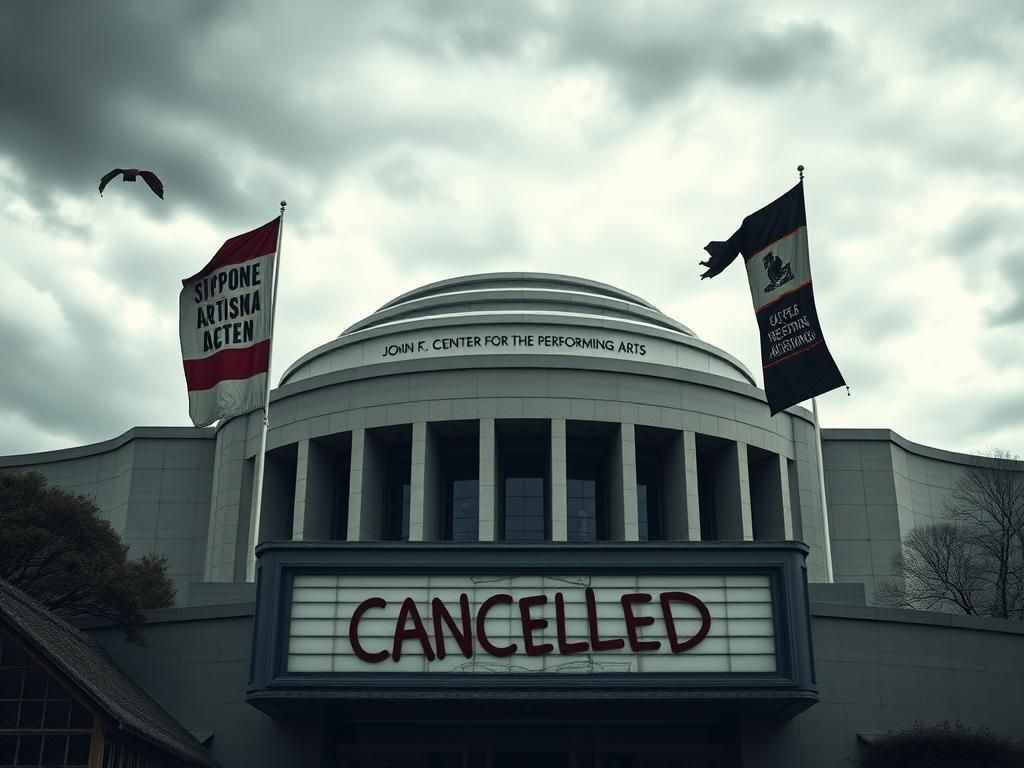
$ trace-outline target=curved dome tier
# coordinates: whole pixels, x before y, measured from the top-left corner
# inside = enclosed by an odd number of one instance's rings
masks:
[[[733,357],[699,339],[694,332],[635,295],[601,282],[555,274],[514,272],[471,275],[432,283],[401,295],[345,330],[337,339],[306,354],[284,373],[282,385],[341,370],[399,361],[487,355],[581,355],[684,368],[709,373],[750,384],[755,383],[749,371]]]

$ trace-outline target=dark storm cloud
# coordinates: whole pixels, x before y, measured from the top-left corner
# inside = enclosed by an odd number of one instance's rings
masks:
[[[6,182],[54,227],[73,228],[57,211],[59,196],[97,197],[99,176],[114,167],[145,167],[158,173],[166,187],[166,201],[157,200],[143,185],[112,182],[105,195],[129,197],[151,216],[165,216],[182,205],[236,227],[286,195],[299,217],[311,208],[340,167],[398,139],[430,145],[476,147],[501,135],[501,129],[478,115],[446,115],[366,97],[375,87],[342,61],[331,61],[323,52],[358,59],[369,38],[347,45],[347,37],[376,22],[361,7],[321,8],[320,24],[290,27],[261,6],[200,1],[151,5],[100,0],[63,6],[58,12],[44,3],[20,2],[6,5],[0,20],[0,159],[7,159],[18,173]],[[319,82],[337,90],[325,98],[315,91]]]
[[[717,3],[688,14],[679,13],[679,4],[653,4],[647,13],[619,14],[613,12],[597,14],[584,5],[575,5],[561,47],[560,58],[567,63],[605,67],[619,83],[628,101],[635,106],[645,106],[685,91],[704,78],[728,82],[735,85],[766,88],[794,81],[813,81],[827,75],[838,52],[835,35],[821,23],[766,24],[733,3]]]
[[[163,412],[166,406],[153,393],[165,392],[167,378],[178,365],[173,347],[167,344],[166,354],[151,356],[160,347],[152,338],[136,339],[120,330],[106,308],[88,306],[74,289],[57,285],[50,290],[65,323],[55,318],[50,327],[65,326],[63,331],[42,335],[26,321],[24,312],[9,308],[0,314],[0,345],[9,364],[0,380],[0,403],[17,405],[0,409],[17,414],[32,426],[47,432],[67,435],[79,442],[114,436],[130,426],[152,420],[152,414]],[[13,444],[6,449],[18,450],[20,446]],[[152,365],[153,358],[161,361]]]
[[[664,2],[639,5],[603,4],[597,13],[591,3],[575,2],[558,11],[545,11],[535,4],[456,2],[425,2],[416,6],[425,25],[391,32],[393,39],[419,53],[440,57],[458,55],[521,58],[534,49],[546,63],[573,68],[595,68],[605,71],[631,105],[640,109],[685,92],[704,79],[763,89],[795,81],[813,81],[835,75],[840,52],[836,35],[820,22],[767,23],[734,2],[716,3],[700,7]]]
[[[70,4],[58,10],[43,3],[19,2],[7,5],[0,24],[0,67],[4,72],[0,118],[0,152],[20,169],[23,180],[19,192],[44,215],[55,217],[55,196],[95,194],[100,175],[115,167],[150,167],[164,177],[175,196],[191,186],[203,190],[202,201],[221,209],[226,196],[209,164],[218,165],[200,146],[185,147],[159,131],[158,110],[170,94],[189,91],[191,78],[185,65],[219,13],[219,4],[203,2],[149,6],[104,2]],[[128,191],[111,188],[110,194]]]

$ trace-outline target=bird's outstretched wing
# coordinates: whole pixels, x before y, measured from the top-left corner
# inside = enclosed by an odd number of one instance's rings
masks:
[[[114,177],[123,172],[123,169],[118,168],[111,171],[102,177],[99,184],[99,190],[101,197],[105,187]]]
[[[159,198],[163,199],[164,195],[164,188],[160,179],[151,171],[140,171],[139,174],[152,190]]]

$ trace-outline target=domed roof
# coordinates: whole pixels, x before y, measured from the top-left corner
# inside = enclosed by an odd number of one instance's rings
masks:
[[[502,315],[518,315],[530,313],[594,320],[614,319],[668,329],[696,338],[690,329],[660,312],[657,308],[639,297],[609,285],[585,279],[554,274],[517,272],[469,275],[435,282],[408,292],[388,302],[373,314],[347,328],[340,336],[394,322],[430,318],[440,320],[462,315],[487,316],[496,319]]]
[[[529,355],[535,364],[539,356],[585,356],[596,360],[609,359],[697,370],[753,385],[751,373],[733,357],[701,340],[688,327],[667,316],[645,300],[613,286],[587,279],[547,273],[507,272],[463,276],[431,283],[396,297],[375,312],[345,329],[337,339],[304,355],[283,374],[282,385],[337,371],[409,361],[429,366],[431,359],[471,356],[485,365],[481,355],[508,362]]]

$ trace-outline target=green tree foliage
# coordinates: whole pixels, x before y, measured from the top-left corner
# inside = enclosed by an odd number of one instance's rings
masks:
[[[90,498],[48,485],[41,473],[0,473],[0,576],[64,617],[93,617],[113,622],[132,641],[141,642],[141,610],[173,606],[175,591],[167,575],[166,558],[150,553],[136,561],[128,559],[128,547],[109,523],[99,518],[99,509]]]
[[[957,724],[953,726],[946,723],[935,726],[916,726],[910,730],[885,733],[862,750],[860,768],[907,768],[911,766],[927,766],[931,768],[1018,768],[1024,764],[1024,745],[993,733],[985,727],[974,729]]]
[[[1024,472],[1019,469],[1017,457],[998,451],[975,457],[962,473],[945,504],[946,521],[913,529],[904,537],[902,553],[893,558],[894,578],[879,585],[878,600],[885,605],[931,610],[942,610],[1013,619],[1024,619]]]

